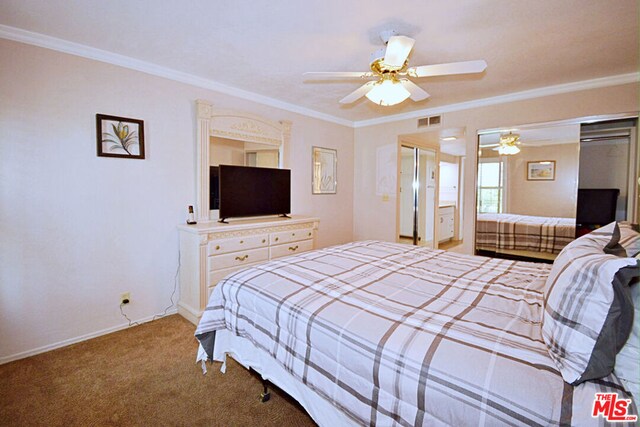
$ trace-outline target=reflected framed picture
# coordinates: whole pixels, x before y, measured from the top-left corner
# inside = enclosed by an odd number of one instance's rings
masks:
[[[337,194],[337,151],[338,150],[318,147],[312,147],[312,194]]]
[[[134,119],[100,114],[96,114],[97,142],[97,155],[103,157],[113,157],[137,159],[145,159],[144,134],[144,124],[143,120]]]
[[[556,163],[555,161],[534,161],[530,162],[527,162],[527,180],[532,181],[551,181],[555,180],[556,168],[555,169]]]

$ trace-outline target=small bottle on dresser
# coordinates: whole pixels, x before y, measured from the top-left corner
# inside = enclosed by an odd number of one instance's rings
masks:
[[[188,215],[186,223],[189,224],[197,224],[194,213],[193,206],[189,205],[188,208]]]

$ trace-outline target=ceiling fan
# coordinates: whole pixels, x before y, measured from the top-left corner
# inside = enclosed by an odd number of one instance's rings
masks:
[[[385,31],[380,34],[381,39],[385,42],[387,48],[382,48],[371,54],[370,63],[370,71],[362,72],[308,72],[303,75],[308,79],[314,79],[318,80],[354,78],[365,79],[372,79],[339,101],[342,105],[354,102],[364,96],[373,102],[382,106],[388,106],[397,104],[409,98],[415,101],[421,101],[429,97],[429,94],[408,78],[417,78],[459,74],[479,73],[484,71],[487,66],[485,60],[480,60],[408,67],[408,57],[415,43],[414,39],[401,35],[397,35],[395,31]]]
[[[485,144],[481,145],[480,149],[489,148],[493,147],[492,150],[497,151],[499,155],[514,155],[520,152],[522,150],[518,147],[523,143],[520,140],[520,134],[514,133],[510,131],[508,133],[504,133],[500,135],[498,143],[492,144]]]

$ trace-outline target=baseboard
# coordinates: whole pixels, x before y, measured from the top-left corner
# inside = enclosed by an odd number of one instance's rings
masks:
[[[177,312],[183,317],[192,323],[197,326],[202,315],[202,312],[198,312],[188,305],[179,302]]]
[[[120,325],[72,338],[34,349],[7,356],[0,357],[0,365],[50,351],[94,338],[111,333],[128,328],[129,324],[125,323]],[[132,322],[143,323],[151,321],[158,315],[153,315],[141,319],[135,320]],[[178,314],[177,308],[166,311],[166,315]]]

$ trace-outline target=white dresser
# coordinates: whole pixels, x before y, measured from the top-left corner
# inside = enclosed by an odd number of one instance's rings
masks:
[[[298,216],[291,218],[277,218],[242,220],[230,220],[229,224],[210,222],[179,226],[181,263],[179,278],[180,284],[180,296],[178,304],[178,313],[196,325],[213,289],[220,280],[229,274],[242,268],[277,258],[315,249],[315,239],[320,219]]]

